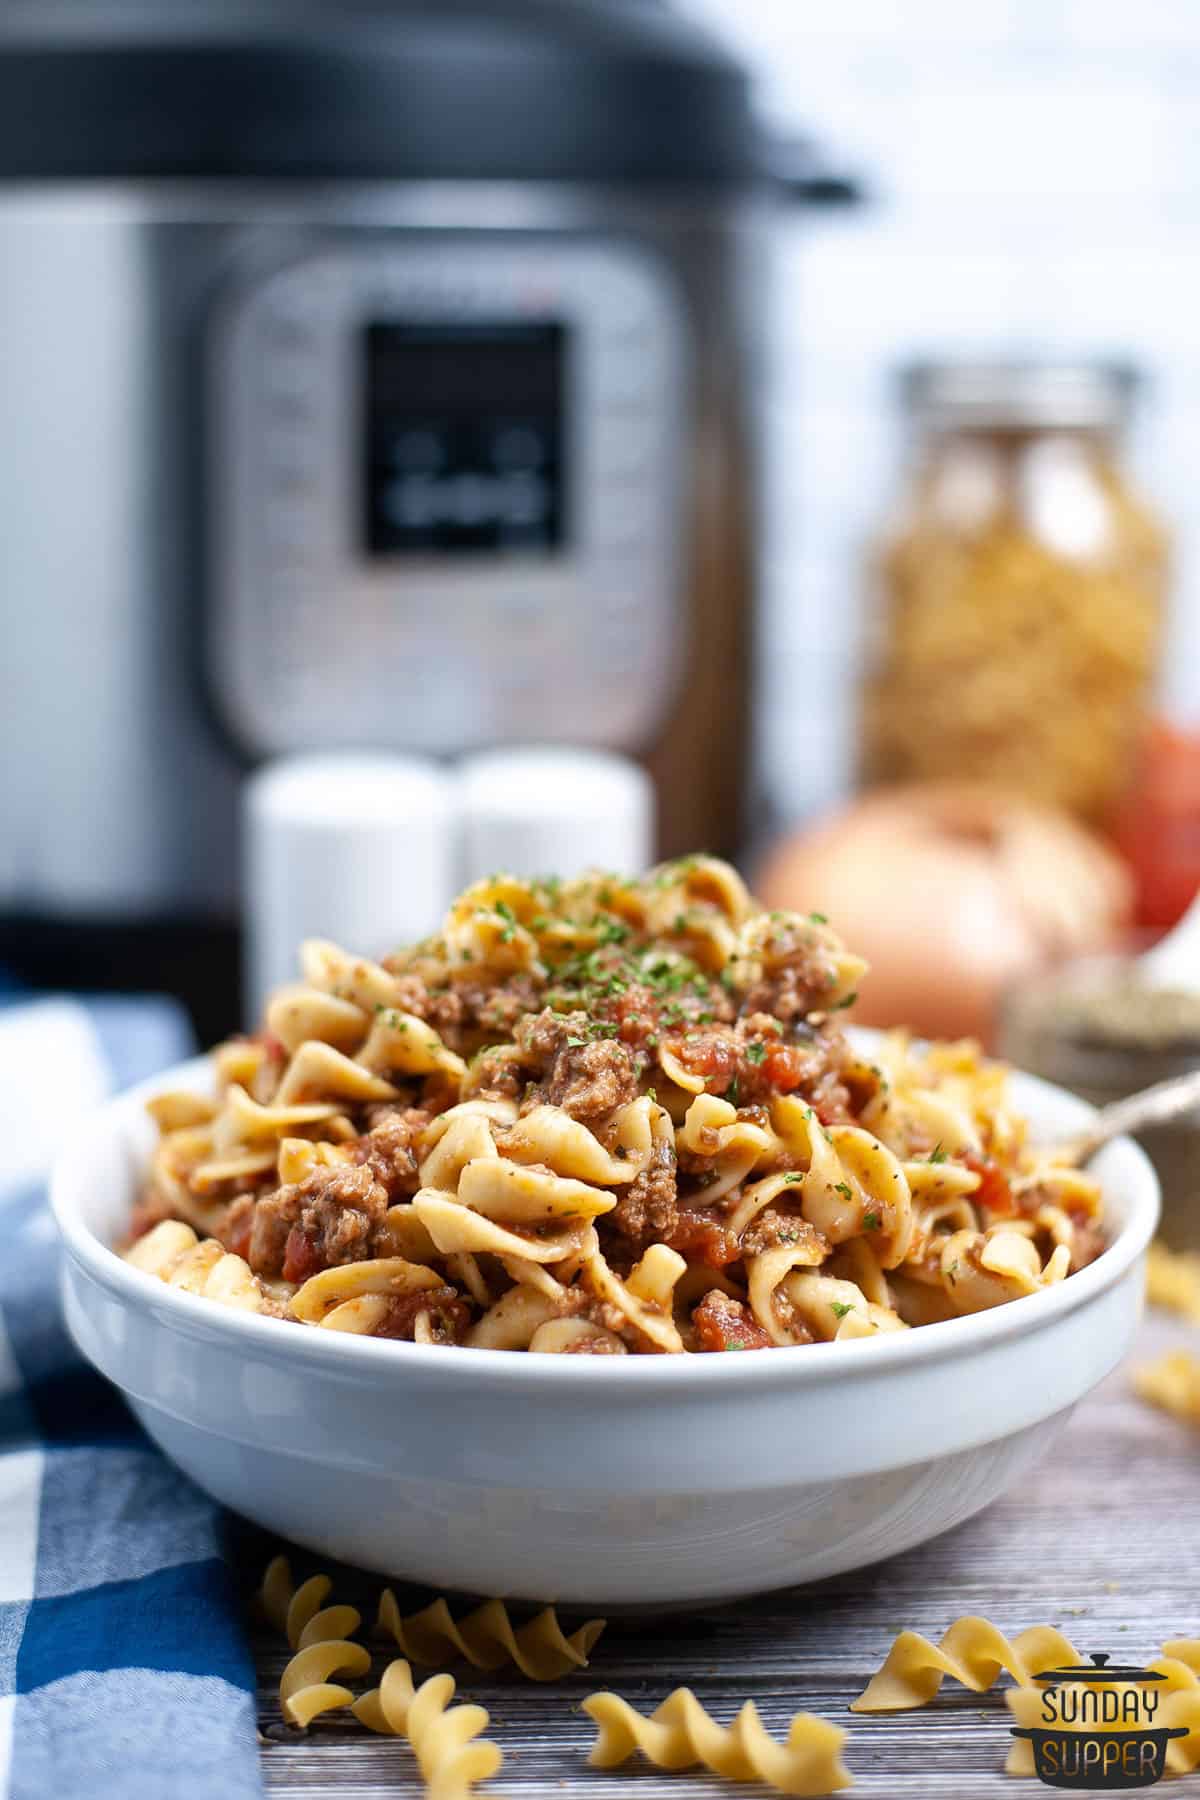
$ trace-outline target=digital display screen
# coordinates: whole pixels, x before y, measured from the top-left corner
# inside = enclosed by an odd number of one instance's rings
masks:
[[[566,330],[557,322],[451,324],[378,322],[365,327],[365,541],[368,554],[505,551],[552,552],[563,543],[565,512],[563,400]]]

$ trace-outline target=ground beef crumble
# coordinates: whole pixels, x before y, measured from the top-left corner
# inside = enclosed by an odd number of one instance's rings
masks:
[[[541,1007],[545,981],[539,974],[525,970],[496,985],[462,979],[431,987],[418,973],[401,973],[396,978],[396,1008],[425,1020],[454,1052],[468,1058],[487,1045],[510,1040],[520,1019]]]
[[[836,986],[837,976],[831,945],[821,933],[808,927],[767,974],[744,995],[743,1013],[763,1012],[789,1025],[826,1008]]]
[[[589,1037],[589,1016],[582,1012],[559,1014],[547,1008],[519,1022],[516,1033],[517,1048],[540,1074],[524,1097],[522,1111],[544,1103],[558,1107],[572,1117],[592,1125],[638,1096],[637,1072],[627,1046],[607,1037]]]
[[[333,1166],[317,1165],[298,1183],[286,1184],[256,1200],[234,1202],[224,1233],[226,1243],[244,1256],[256,1274],[300,1282],[324,1268],[365,1259],[371,1255],[375,1230],[388,1208],[388,1193],[369,1167],[341,1164]]]
[[[658,1241],[670,1242],[678,1221],[675,1157],[669,1144],[657,1143],[651,1161],[629,1185],[614,1190],[617,1196],[617,1204],[612,1213],[604,1216],[602,1223],[604,1240],[609,1241],[613,1236],[622,1240],[625,1251],[636,1258],[649,1244]]]
[[[435,1342],[442,1344],[459,1344],[471,1321],[473,1307],[452,1287],[447,1285],[423,1290],[391,1300],[386,1316],[374,1335],[402,1340],[413,1340],[417,1320],[421,1313],[427,1313]]]
[[[382,1107],[374,1110],[370,1129],[349,1147],[353,1162],[368,1169],[386,1193],[389,1205],[416,1192],[419,1185],[417,1143],[420,1133],[429,1125],[431,1114],[424,1108],[401,1109]]]

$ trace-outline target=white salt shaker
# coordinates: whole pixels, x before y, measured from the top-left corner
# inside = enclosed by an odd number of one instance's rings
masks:
[[[629,758],[588,750],[530,747],[494,751],[465,759],[460,766],[460,802],[465,880],[471,881],[500,870],[524,877],[552,874],[569,878],[593,867],[631,874],[643,870],[653,858],[655,828],[653,787],[646,773]]]
[[[456,889],[458,834],[456,782],[433,762],[416,757],[348,752],[294,756],[269,763],[247,780],[243,793],[244,1014],[252,1028],[258,1024],[266,997],[275,987],[298,978],[298,947],[305,937],[325,937],[363,955],[377,956],[436,930]]]

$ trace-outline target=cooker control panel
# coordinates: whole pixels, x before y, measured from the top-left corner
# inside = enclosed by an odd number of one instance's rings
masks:
[[[210,358],[212,550],[207,650],[211,682],[238,739],[255,755],[341,744],[449,753],[507,741],[561,739],[635,751],[652,739],[669,708],[681,663],[683,459],[687,442],[685,321],[669,277],[646,253],[612,243],[474,239],[387,244],[378,238],[349,241],[290,262],[237,292],[220,317]]]

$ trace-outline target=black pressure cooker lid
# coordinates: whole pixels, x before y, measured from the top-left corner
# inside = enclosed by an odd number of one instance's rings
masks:
[[[765,172],[744,70],[702,30],[654,0],[95,0],[11,0],[0,18],[0,179],[106,177],[465,178],[747,183]]]

